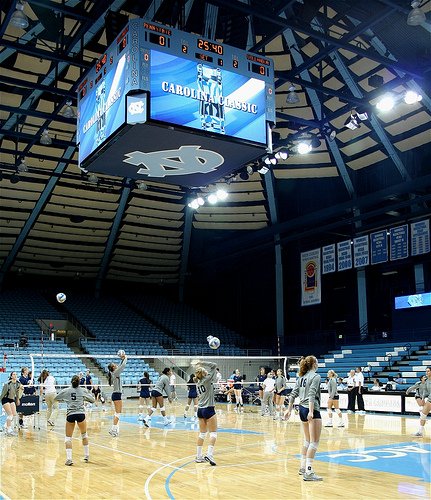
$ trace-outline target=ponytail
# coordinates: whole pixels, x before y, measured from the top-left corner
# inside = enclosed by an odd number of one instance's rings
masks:
[[[108,382],[111,387],[112,384],[112,373],[114,370],[114,363],[110,363],[109,365],[108,363]]]
[[[310,355],[306,357],[302,359],[301,358],[299,369],[299,376],[303,376],[304,375],[314,367],[314,365],[317,361],[317,360],[314,356]]]

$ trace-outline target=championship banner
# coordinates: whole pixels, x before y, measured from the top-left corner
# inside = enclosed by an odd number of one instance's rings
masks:
[[[430,252],[430,235],[429,220],[419,221],[420,222],[411,223],[410,227],[411,231],[411,255],[413,256],[423,254]]]
[[[369,265],[369,244],[368,235],[359,237],[353,239],[354,245],[354,267],[357,268]]]
[[[337,243],[338,263],[338,271],[348,270],[352,268],[352,256],[351,241],[347,240],[342,242]]]
[[[322,248],[322,274],[332,273],[336,271],[335,248],[335,244],[331,244]]]
[[[301,305],[304,306],[312,305],[321,303],[321,290],[320,267],[320,248],[310,251],[301,253],[301,270],[302,292],[302,301]]]
[[[388,260],[388,248],[387,233],[386,229],[371,234],[370,238],[371,242],[371,265],[387,262]]]
[[[392,261],[407,258],[408,256],[408,225],[404,225],[394,228],[390,228],[390,260]]]

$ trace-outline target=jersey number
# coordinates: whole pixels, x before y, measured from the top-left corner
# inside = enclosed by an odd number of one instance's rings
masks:
[[[205,391],[206,393],[206,388],[203,386],[198,386],[197,388],[197,392],[200,394],[204,393]]]
[[[71,393],[71,399],[72,401],[76,401],[77,397],[76,399],[76,393]]]
[[[305,387],[307,382],[307,378],[306,380],[305,378],[301,380],[300,385],[301,387]]]

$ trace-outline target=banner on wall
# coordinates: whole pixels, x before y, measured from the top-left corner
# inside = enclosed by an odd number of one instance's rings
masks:
[[[408,224],[390,229],[390,261],[396,260],[403,259],[408,257]]]
[[[411,236],[411,254],[412,256],[424,254],[430,252],[430,233],[429,220],[425,220],[417,222],[410,224]]]
[[[338,271],[348,270],[352,268],[352,256],[351,241],[347,240],[342,242],[337,243],[338,265]]]
[[[371,265],[376,264],[383,263],[388,261],[388,249],[387,230],[385,229],[371,234],[370,238],[371,250]]]
[[[301,270],[302,292],[302,306],[306,306],[321,303],[321,290],[320,267],[320,248],[310,251],[301,253]]]
[[[354,267],[357,268],[369,265],[369,242],[368,235],[363,236],[359,237],[353,239],[354,245]]]
[[[332,273],[336,271],[335,246],[335,243],[331,245],[325,246],[322,249],[322,274]]]

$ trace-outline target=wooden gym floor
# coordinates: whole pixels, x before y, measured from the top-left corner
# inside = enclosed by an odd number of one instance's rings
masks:
[[[155,414],[150,430],[137,421],[137,403],[128,400],[122,419],[119,438],[112,438],[108,433],[112,419],[112,411],[92,410],[88,416],[88,432],[90,440],[90,463],[83,463],[83,449],[76,429],[73,442],[73,466],[65,467],[64,432],[65,410],[59,412],[55,427],[47,429],[43,412],[40,418],[40,430],[33,428],[33,417],[26,417],[28,428],[19,432],[19,437],[7,437],[4,432],[0,434],[0,499],[155,499],[197,500],[218,499],[327,499],[331,498],[378,499],[407,499],[430,498],[431,423],[427,422],[425,439],[411,437],[417,429],[418,418],[371,414],[365,416],[344,414],[345,428],[323,428],[318,453],[314,465],[315,471],[325,479],[321,482],[304,482],[298,474],[299,463],[298,454],[303,439],[298,416],[294,416],[288,423],[259,416],[258,407],[245,407],[245,414],[238,414],[228,405],[217,405],[219,428],[215,454],[217,467],[194,462],[198,424],[193,418],[183,418],[183,401],[168,406],[168,415],[175,416],[175,422],[164,428],[159,413]],[[322,412],[324,423],[327,412]]]

